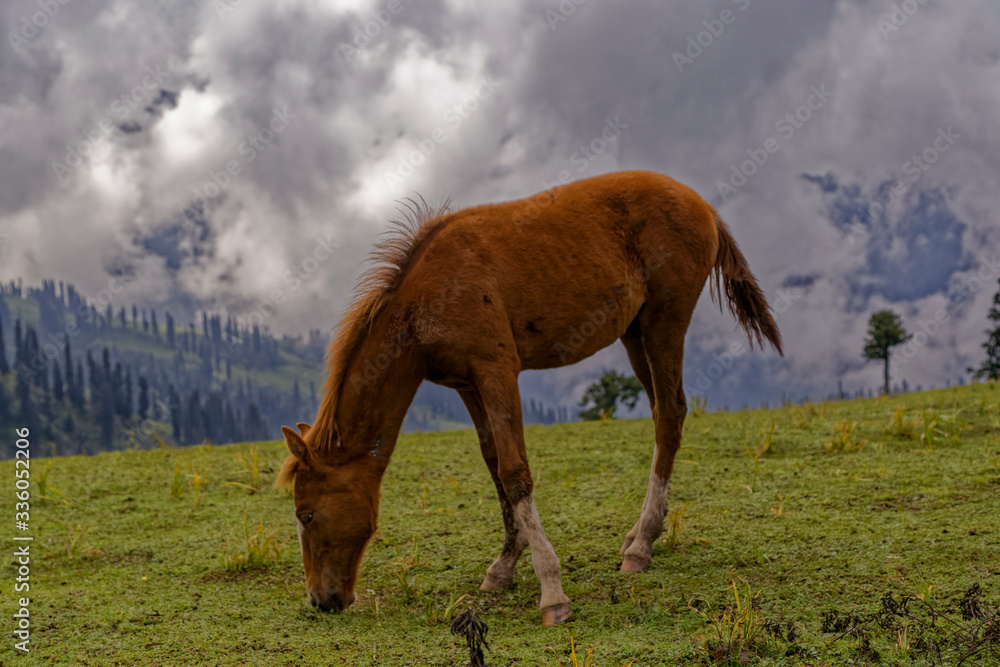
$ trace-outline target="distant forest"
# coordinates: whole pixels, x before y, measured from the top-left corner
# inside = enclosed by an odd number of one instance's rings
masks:
[[[174,444],[224,443],[278,439],[281,425],[314,420],[324,377],[323,359],[328,338],[315,329],[306,336],[276,338],[262,324],[242,325],[233,317],[204,312],[182,324],[168,310],[95,304],[85,298],[70,284],[45,280],[41,286],[24,288],[19,281],[0,285],[0,433],[27,426],[33,435],[37,455],[72,455]],[[469,418],[457,394],[425,382],[407,416],[403,430],[431,430],[468,425]],[[547,407],[533,400],[524,402],[525,423],[551,423],[576,418],[565,408]],[[12,457],[13,440],[0,440],[0,457]]]

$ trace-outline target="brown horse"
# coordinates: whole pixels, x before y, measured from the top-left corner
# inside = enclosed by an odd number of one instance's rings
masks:
[[[651,403],[656,448],[640,518],[624,539],[622,572],[641,572],[650,562],[652,545],[662,532],[672,468],[687,409],[681,381],[684,338],[699,295],[713,271],[712,296],[724,300],[752,341],[768,341],[781,352],[780,335],[764,296],[729,231],[717,212],[691,189],[663,175],[639,170],[608,174],[561,186],[523,200],[448,212],[416,207],[397,233],[380,243],[372,255],[378,264],[365,275],[330,347],[325,392],[314,427],[282,428],[290,452],[277,483],[294,486],[295,507],[309,599],[315,608],[339,611],[355,600],[353,589],[364,549],[376,529],[381,483],[408,407],[423,379],[458,390],[479,433],[481,451],[497,489],[506,533],[500,555],[487,570],[482,589],[512,585],[515,563],[527,545],[541,588],[540,609],[546,626],[570,617],[570,603],[561,586],[559,561],[542,528],[532,495],[533,484],[526,455],[517,378],[521,370],[551,368],[575,363],[620,339]]]

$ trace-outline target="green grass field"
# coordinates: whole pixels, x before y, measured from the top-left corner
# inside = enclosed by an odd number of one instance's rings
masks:
[[[641,575],[620,574],[618,548],[640,511],[652,450],[652,424],[649,419],[527,428],[539,513],[562,564],[564,589],[573,601],[574,619],[558,628],[543,628],[537,606],[539,588],[526,553],[519,565],[514,589],[480,593],[478,585],[501,545],[502,525],[493,488],[471,430],[403,436],[385,481],[379,532],[363,564],[356,604],[340,616],[315,612],[306,600],[290,495],[270,487],[286,448],[278,442],[114,453],[84,458],[33,461],[31,528],[31,654],[17,655],[7,630],[0,663],[62,665],[466,665],[465,643],[448,632],[453,615],[471,607],[489,626],[487,660],[494,665],[572,665],[571,646],[580,665],[738,664],[740,652],[707,653],[718,645],[711,626],[691,605],[710,615],[734,603],[732,584],[757,596],[757,607],[740,622],[774,621],[795,629],[795,640],[760,639],[742,656],[752,664],[867,665],[877,650],[882,665],[922,664],[919,624],[882,631],[870,623],[864,635],[833,626],[827,612],[863,616],[879,610],[886,591],[919,597],[961,624],[958,600],[972,584],[982,585],[984,612],[993,613],[1000,596],[1000,387],[978,385],[905,396],[774,409],[689,415],[674,477],[670,510],[681,511],[679,529],[659,539],[650,568]],[[15,567],[5,558],[2,600],[5,622],[13,628]],[[238,569],[263,524],[263,566]],[[14,463],[2,466],[12,543]],[[979,653],[963,664],[997,664]],[[956,664],[958,653],[945,646],[947,664]],[[259,456],[259,481],[252,474],[254,452]]]

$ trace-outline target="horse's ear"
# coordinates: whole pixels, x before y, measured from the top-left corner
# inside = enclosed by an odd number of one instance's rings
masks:
[[[292,456],[301,461],[308,461],[308,449],[301,435],[293,429],[287,426],[282,426],[281,429],[285,438],[286,444]]]
[[[299,422],[295,425],[299,430],[303,438],[307,435],[311,428],[310,424],[303,422]]]

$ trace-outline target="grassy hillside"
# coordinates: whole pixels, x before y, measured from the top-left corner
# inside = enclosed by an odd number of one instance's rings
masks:
[[[572,635],[580,665],[592,648],[589,665],[669,665],[713,662],[701,648],[712,645],[711,627],[689,602],[709,614],[733,602],[732,581],[758,595],[759,616],[782,623],[784,638],[756,644],[745,657],[755,664],[867,664],[877,650],[883,666],[920,662],[921,643],[935,639],[912,621],[905,632],[883,630],[863,617],[880,609],[885,592],[920,596],[963,625],[958,599],[975,583],[982,585],[982,613],[995,613],[1000,584],[1000,387],[977,385],[905,396],[769,410],[689,415],[674,477],[671,510],[684,509],[677,534],[659,540],[651,567],[641,575],[620,574],[618,548],[641,507],[652,447],[652,423],[645,420],[530,427],[527,436],[540,515],[563,566],[563,582],[576,616],[562,627],[542,628],[537,607],[539,588],[525,553],[513,590],[483,593],[477,587],[501,545],[502,527],[494,491],[471,430],[403,436],[385,481],[380,532],[364,563],[355,605],[340,616],[315,612],[306,603],[290,496],[269,486],[285,451],[280,442],[117,453],[53,460],[42,488],[33,484],[31,600],[33,664],[114,665],[466,665],[469,653],[447,627],[455,611],[472,607],[489,626],[487,659],[494,665],[569,665]],[[232,559],[247,553],[243,513],[251,537],[260,525],[280,551],[272,563],[239,572]],[[246,467],[257,451],[263,486],[257,494],[246,490],[257,483]],[[11,585],[0,588],[6,624],[13,612]],[[9,638],[0,651],[0,662],[15,663]],[[30,462],[36,481],[51,462],[37,459]],[[3,479],[13,481],[13,463],[1,463]],[[973,657],[964,664],[996,664],[993,658]],[[3,573],[9,583],[15,576],[9,557]],[[738,654],[717,654],[737,665]],[[919,617],[922,602],[909,605]]]

